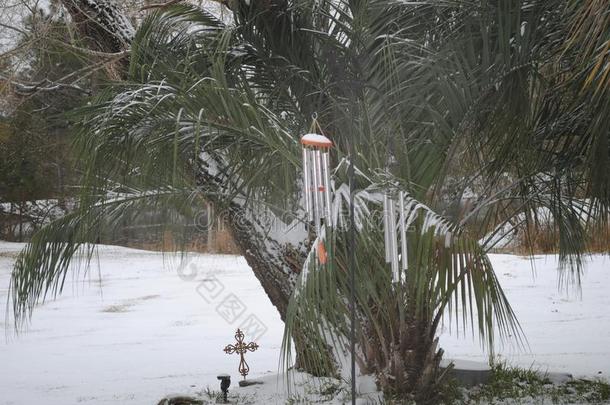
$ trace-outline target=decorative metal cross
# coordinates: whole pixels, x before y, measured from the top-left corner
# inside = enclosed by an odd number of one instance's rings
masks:
[[[243,332],[239,329],[237,329],[235,336],[237,342],[235,345],[229,344],[224,348],[224,352],[228,354],[238,353],[240,356],[240,361],[238,369],[239,372],[243,377],[245,379],[250,370],[248,365],[244,358],[244,354],[249,351],[253,352],[259,348],[258,344],[253,342],[246,344],[244,342],[244,336]]]

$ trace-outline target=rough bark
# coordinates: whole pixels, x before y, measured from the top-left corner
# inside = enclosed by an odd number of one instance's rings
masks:
[[[253,213],[248,213],[244,207],[232,205],[227,216],[227,221],[234,240],[257,278],[260,282],[272,303],[278,310],[282,319],[284,321],[291,293],[294,289],[295,282],[304,260],[304,255],[292,246],[283,245],[279,242],[259,233],[253,221],[242,219],[246,215],[251,218]],[[273,250],[269,249],[264,245],[274,245]]]
[[[440,402],[440,386],[444,381],[449,370],[441,371],[440,364],[444,352],[438,345],[438,339],[436,335],[436,325],[432,321],[430,313],[416,313],[411,309],[415,307],[413,303],[404,307],[405,311],[401,315],[401,311],[395,304],[387,304],[392,310],[378,308],[386,315],[391,313],[395,316],[388,322],[378,322],[384,327],[381,332],[375,330],[370,321],[365,319],[361,321],[363,326],[362,347],[363,353],[360,365],[364,373],[377,375],[379,388],[383,390],[387,398],[409,398],[419,405],[432,405]]]
[[[62,3],[69,13],[79,32],[81,38],[85,40],[90,48],[97,51],[109,53],[114,53],[122,51],[128,48],[133,38],[135,31],[131,21],[125,16],[114,2],[107,0],[62,0]]]
[[[134,27],[130,20],[125,16],[114,2],[110,0],[61,0],[62,4],[69,13],[82,40],[86,43],[88,48],[92,51],[108,55],[117,54],[117,58],[105,60],[105,69],[109,76],[115,80],[123,77],[127,63],[127,56],[122,54],[128,50],[135,33]]]
[[[289,225],[269,210],[259,205],[255,206],[249,204],[239,195],[228,201],[224,196],[228,191],[235,188],[234,180],[224,175],[224,170],[218,170],[223,165],[218,160],[206,154],[202,154],[197,169],[197,184],[213,205],[215,210],[229,228],[234,240],[273,304],[284,321],[289,301],[306,255],[307,233],[304,231],[292,240],[300,240],[298,246],[273,238],[278,229],[288,229]]]

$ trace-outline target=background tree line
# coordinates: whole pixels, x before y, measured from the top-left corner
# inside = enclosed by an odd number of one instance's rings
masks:
[[[0,239],[25,241],[44,224],[65,214],[74,208],[78,180],[81,175],[81,166],[72,151],[71,140],[70,112],[88,102],[89,97],[113,77],[106,57],[88,52],[85,38],[81,37],[61,1],[4,1],[0,10],[0,51],[6,51],[0,54],[0,205]],[[138,224],[128,223],[121,229],[101,238],[107,243],[117,243],[158,249],[162,246],[169,248],[177,243],[172,235],[161,226],[151,227],[150,223],[158,223],[162,220],[152,215]],[[198,212],[199,218],[177,218],[182,223],[191,225],[188,239],[195,239],[197,234],[201,235],[198,241],[190,244],[191,248],[197,250],[233,252],[235,248],[228,234],[222,230],[222,221],[211,212],[209,216]],[[154,9],[158,2],[133,0],[121,2],[121,9],[135,22]],[[211,8],[218,12],[221,8],[212,4]],[[205,232],[198,231],[196,227],[203,228]],[[204,1],[194,1],[201,6]]]

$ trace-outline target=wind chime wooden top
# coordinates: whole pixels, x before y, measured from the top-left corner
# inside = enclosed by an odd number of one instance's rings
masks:
[[[305,146],[318,147],[323,148],[330,149],[333,145],[332,141],[323,135],[313,133],[309,133],[302,136],[301,140],[301,144]]]

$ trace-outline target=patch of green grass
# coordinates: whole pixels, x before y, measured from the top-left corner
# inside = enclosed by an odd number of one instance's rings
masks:
[[[441,387],[441,391],[439,397],[442,404],[459,404],[464,403],[465,389],[459,385],[458,381],[454,378],[447,378]]]
[[[294,405],[307,404],[308,402],[307,398],[306,398],[300,394],[293,394],[289,396],[289,397],[286,401],[286,405]]]
[[[558,386],[553,387],[551,394],[554,403],[558,403],[562,404],[574,401],[596,404],[610,402],[610,385],[606,380],[596,379],[591,380],[587,379],[577,379]]]
[[[334,399],[343,389],[340,384],[335,382],[329,381],[324,381],[320,387],[319,394],[321,396],[327,401]]]
[[[457,386],[455,382],[447,384],[442,393],[443,403],[447,405],[504,404],[502,405],[531,403],[545,405],[551,404],[564,405],[579,403],[580,404],[600,404],[610,402],[610,384],[606,381],[599,379],[590,380],[584,379],[573,380],[557,385],[553,384],[543,373],[533,369],[526,369],[509,366],[503,363],[493,365],[489,383],[466,390]]]
[[[513,367],[500,363],[493,366],[491,376],[488,384],[474,390],[468,395],[470,399],[477,401],[473,403],[478,403],[482,400],[492,404],[499,400],[508,398],[515,399],[544,397],[545,393],[546,387],[550,382],[547,378],[543,378],[536,370]]]
[[[221,399],[223,395],[221,391],[212,389],[208,385],[205,389],[197,393],[198,396],[202,398],[205,402],[205,404],[213,404],[217,403]],[[246,405],[254,404],[255,402],[253,397],[249,395],[244,395],[237,393],[233,392],[229,390],[228,401],[233,404]]]
[[[222,393],[219,391],[213,390],[208,386],[199,394],[201,394],[208,398],[208,399],[215,400],[221,397]]]

